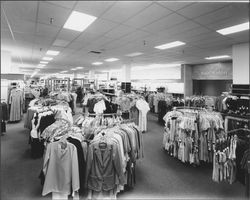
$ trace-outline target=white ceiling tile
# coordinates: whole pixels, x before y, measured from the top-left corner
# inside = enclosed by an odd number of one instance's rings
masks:
[[[136,30],[135,29],[131,27],[123,25],[119,25],[121,26],[118,26],[107,33],[104,35],[107,37],[115,39],[119,38],[132,32]]]
[[[11,28],[13,32],[21,33],[34,34],[36,30],[35,27],[36,29],[36,25],[35,23],[31,21],[27,21],[21,20],[14,18],[16,19],[11,20],[10,22]]]
[[[199,23],[204,25],[212,23],[216,21],[219,21],[230,17],[233,16],[233,12],[232,14],[230,7],[231,9],[231,6],[227,6],[225,7],[220,9],[201,16],[194,19],[194,21],[199,22]]]
[[[71,42],[67,47],[67,48],[72,49],[77,49],[75,50],[80,49],[87,45],[89,43],[77,42]]]
[[[169,28],[165,30],[159,32],[158,35],[164,37],[171,36],[182,33],[187,31],[192,30],[199,27],[200,25],[190,20],[188,20],[184,21],[184,22]]]
[[[36,17],[36,13],[37,9],[38,1],[3,1],[5,2],[1,2],[1,8],[3,8],[9,20],[16,19],[22,20],[35,21]]]
[[[44,36],[48,36],[52,38],[55,38],[58,33],[60,30],[60,28],[58,27],[45,24],[37,23],[37,26],[36,35]]]
[[[86,31],[82,32],[80,36],[76,38],[75,42],[76,41],[81,42],[86,42],[84,43],[89,42],[87,43],[94,41],[99,37],[100,37],[99,34],[97,34],[86,32],[84,32]]]
[[[135,40],[142,40],[140,41],[144,40],[144,38],[148,37],[150,34],[148,32],[140,31],[142,30],[137,30],[133,32],[128,34],[128,35],[125,36],[121,38],[118,38],[123,41],[131,42]]]
[[[136,14],[151,4],[151,2],[141,1],[134,2],[130,1],[117,1],[107,12],[106,11],[102,17],[102,18],[117,22],[123,22],[129,18]]]
[[[183,8],[191,5],[192,4],[194,3],[192,2],[170,2],[162,1],[158,1],[156,2],[167,8],[171,10],[176,11]]]
[[[13,40],[10,32],[8,29],[1,29],[1,41],[7,40],[5,41],[7,42],[11,41],[10,42]],[[1,45],[2,47],[2,44]]]
[[[64,49],[63,49],[61,53],[64,55],[68,55],[71,54],[77,50],[66,48]]]
[[[87,33],[91,33],[99,35],[103,35],[105,33],[109,31],[120,24],[116,23],[115,23],[108,20],[100,19],[98,19],[93,23],[85,30]]]
[[[171,27],[172,26],[176,25],[185,21],[186,21],[186,18],[182,17],[182,16],[175,13],[173,13],[152,23],[142,28],[143,30],[154,33],[158,33],[158,32]]]
[[[212,32],[207,32],[200,34],[196,35],[193,37],[186,38],[186,40],[185,41],[191,44],[193,44],[193,42],[200,41],[206,41],[211,39],[224,40],[225,38],[225,37],[215,32],[211,31]]]
[[[19,43],[26,43],[33,44],[35,37],[35,36],[31,34],[21,33],[16,33],[14,34],[15,40]]]
[[[107,44],[103,45],[103,48],[106,50],[114,49],[115,48],[119,48],[121,46],[126,44],[126,42],[120,40],[116,40],[114,41],[113,41]]]
[[[54,4],[58,6],[64,7],[70,9],[72,9],[77,1],[46,1],[53,4]]]
[[[50,25],[50,18],[53,18],[53,23],[51,24],[55,26],[62,27],[63,26],[70,15],[71,14],[71,10],[52,4],[41,1],[39,3],[38,20],[38,22],[43,23]]]
[[[113,39],[108,37],[103,36],[101,37],[100,37],[97,39],[93,41],[92,41],[90,46],[93,47],[101,48],[103,45],[108,43],[112,41],[113,41]]]
[[[82,12],[86,14],[92,15],[96,17],[98,17],[104,13],[107,10],[115,3],[111,1],[78,1],[77,6],[76,4],[75,10],[78,11]]]
[[[66,47],[70,42],[71,41],[64,40],[57,38],[53,43],[52,45],[55,46],[62,47]]]
[[[81,34],[81,32],[74,31],[66,29],[61,29],[61,30],[57,36],[57,38],[62,39],[67,41],[71,41],[73,40]]]
[[[207,14],[207,13],[215,11],[217,9],[219,9],[226,6],[228,4],[224,3],[215,3],[209,2],[211,3],[203,2],[197,2],[199,3],[195,3],[189,6],[184,8],[177,11],[178,13],[184,15],[185,17],[192,18],[199,17],[199,16]]]
[[[172,11],[169,10],[157,4],[152,4],[136,15],[132,18],[124,22],[124,24],[134,27],[139,28],[148,24],[152,23],[152,22],[157,20],[165,16],[166,16],[172,12]]]
[[[216,22],[223,21],[227,19],[230,19],[231,22],[243,20],[242,21],[249,19],[247,7],[247,5],[243,3],[242,5],[246,5],[243,7],[236,3],[234,4],[230,4],[227,6],[208,14],[194,19],[194,21],[196,21],[204,25],[207,25]]]
[[[245,42],[249,42],[249,30],[245,30],[247,31],[244,31],[228,35],[226,36],[229,38],[231,38],[237,41]]]
[[[208,29],[200,26],[200,27],[195,28],[190,30],[181,32],[173,36],[173,38],[175,38],[179,40],[183,40],[193,37],[197,37],[195,36],[202,34],[209,33],[212,31]]]
[[[54,40],[54,38],[52,38],[41,36],[36,35],[34,41],[36,44],[43,45],[47,45],[45,46],[49,45],[52,45]]]

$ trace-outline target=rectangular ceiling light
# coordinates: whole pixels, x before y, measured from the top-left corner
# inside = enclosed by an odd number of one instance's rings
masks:
[[[76,67],[76,69],[83,69],[85,67]]]
[[[128,54],[125,56],[133,57],[138,56],[144,54],[140,52],[133,52],[135,53]]]
[[[104,63],[100,62],[96,62],[92,63],[92,65],[102,65]]]
[[[61,52],[57,51],[49,50],[45,53],[48,55],[56,56]]]
[[[78,70],[75,68],[70,69],[73,71],[74,71]]]
[[[50,62],[44,61],[40,61],[41,64],[48,64]]]
[[[67,73],[69,71],[62,71],[59,73]]]
[[[109,62],[113,62],[119,60],[118,58],[110,58],[105,60],[105,61]]]
[[[46,66],[45,64],[38,64],[37,68],[42,68]]]
[[[230,58],[230,56],[228,55],[220,55],[220,56],[206,57],[205,59],[209,60],[218,59]]]
[[[97,17],[85,14],[80,12],[74,11],[73,11],[65,23],[63,28],[68,29],[69,29],[81,32],[83,31],[91,24],[97,19]]]
[[[182,65],[178,63],[174,64],[153,64],[145,66],[136,66],[132,67],[132,70],[139,70],[154,69],[164,68],[171,67],[179,67]]]
[[[161,50],[172,48],[183,45],[187,44],[186,43],[179,41],[173,41],[175,42],[168,43],[161,45],[153,47]]]
[[[223,35],[226,35],[234,33],[243,31],[248,30],[249,30],[249,22],[245,22],[247,23],[244,23],[237,25],[229,27],[215,31]]]
[[[49,57],[43,57],[42,60],[45,60],[50,61],[54,59],[50,57]]]

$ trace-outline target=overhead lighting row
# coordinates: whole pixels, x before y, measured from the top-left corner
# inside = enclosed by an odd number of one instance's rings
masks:
[[[75,68],[71,68],[71,71],[74,71],[85,68],[83,67],[77,67]],[[61,71],[60,73],[67,73],[68,71],[66,69],[65,71]]]
[[[41,69],[45,67],[49,62],[49,61],[53,60],[53,57],[50,57],[46,56],[42,58],[42,62],[41,60],[40,62],[37,66],[37,69]],[[60,53],[59,51],[49,50],[45,53],[47,54],[45,55],[56,56]]]
[[[75,11],[73,11],[65,23],[63,27],[63,28],[72,30],[80,32],[82,32],[89,26],[97,19],[97,17],[83,13]],[[226,35],[246,30],[250,29],[249,28],[249,22],[245,23],[222,29],[215,31],[223,35]],[[187,43],[180,41],[175,41],[171,42],[153,47],[160,50],[164,50],[184,45]],[[45,61],[50,61],[54,59],[51,57],[43,57],[43,58],[39,65],[38,66],[42,68],[47,64],[49,63]],[[221,55],[223,56],[206,57],[205,59],[211,60],[212,59],[221,59],[228,58],[231,56],[225,55]],[[49,50],[46,54],[48,55],[55,56],[59,54],[61,52],[57,51]],[[132,57],[141,55],[144,53],[138,52],[133,52],[135,53],[128,54],[125,56]],[[107,62],[112,62],[117,61],[120,59],[116,58],[109,58],[104,60]],[[102,62],[93,62],[92,65],[101,65],[104,63]],[[79,68],[73,68],[70,70],[75,71],[82,68],[77,67]],[[67,71],[61,71],[61,73],[65,73],[69,71]]]

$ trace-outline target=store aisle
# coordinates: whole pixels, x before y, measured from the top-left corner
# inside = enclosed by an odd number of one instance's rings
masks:
[[[225,197],[234,199],[244,197],[244,189],[243,185],[236,183],[232,185],[212,182],[211,177],[211,167],[203,167],[195,168],[184,164],[174,158],[170,157],[161,147],[162,139],[163,127],[158,125],[156,116],[149,114],[148,132],[144,134],[144,145],[145,157],[142,161],[137,162],[136,171],[136,185],[134,189],[129,191],[124,192],[118,196],[118,199],[125,199],[146,198],[150,199],[163,198],[171,198],[176,197],[181,198],[199,198],[203,197],[211,199],[214,198],[221,198]],[[51,199],[50,195],[46,198],[41,196],[42,187],[40,184],[38,177],[42,164],[42,159],[30,159],[30,147],[28,143],[29,130],[23,128],[23,122],[16,124],[9,124],[7,127],[7,134],[1,137],[1,180],[2,184],[1,199],[6,200],[40,200]]]
[[[119,195],[119,199],[129,199],[140,198],[155,199],[159,198],[163,199],[184,198],[196,199],[205,198],[210,199],[227,198],[235,199],[244,198],[245,187],[239,183],[235,183],[231,185],[223,183],[216,183],[211,180],[212,170],[212,166],[195,167],[185,164],[174,158],[169,156],[166,151],[162,147],[162,136],[164,127],[158,124],[156,115],[150,114],[148,116],[148,131],[144,135],[144,147],[145,157],[142,161],[137,163],[136,169],[137,181],[136,186],[133,190],[124,192],[123,194]]]
[[[3,136],[1,136],[1,183],[2,187],[1,192],[1,200],[29,200],[52,199],[49,197],[44,199],[41,195],[42,188],[39,181],[38,176],[40,172],[42,165],[42,159],[32,159],[30,156],[30,145],[28,144],[29,134],[29,130],[24,128],[24,121],[17,123],[7,124],[7,133]]]

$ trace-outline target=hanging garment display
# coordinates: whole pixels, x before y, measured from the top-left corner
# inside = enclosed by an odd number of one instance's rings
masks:
[[[10,112],[10,116],[9,121],[13,122],[16,121],[20,121],[22,117],[23,112],[23,108],[24,98],[23,91],[20,89],[15,89],[15,88],[11,90],[9,98]]]
[[[163,136],[163,146],[165,150],[167,150],[170,155],[176,157],[183,162],[187,162],[191,164],[199,165],[201,161],[204,162],[208,162],[212,163],[213,159],[213,155],[215,140],[220,134],[224,132],[222,116],[218,113],[214,112],[209,112],[201,110],[183,109],[179,111],[174,111],[168,112],[164,117],[165,123],[165,132]]]

